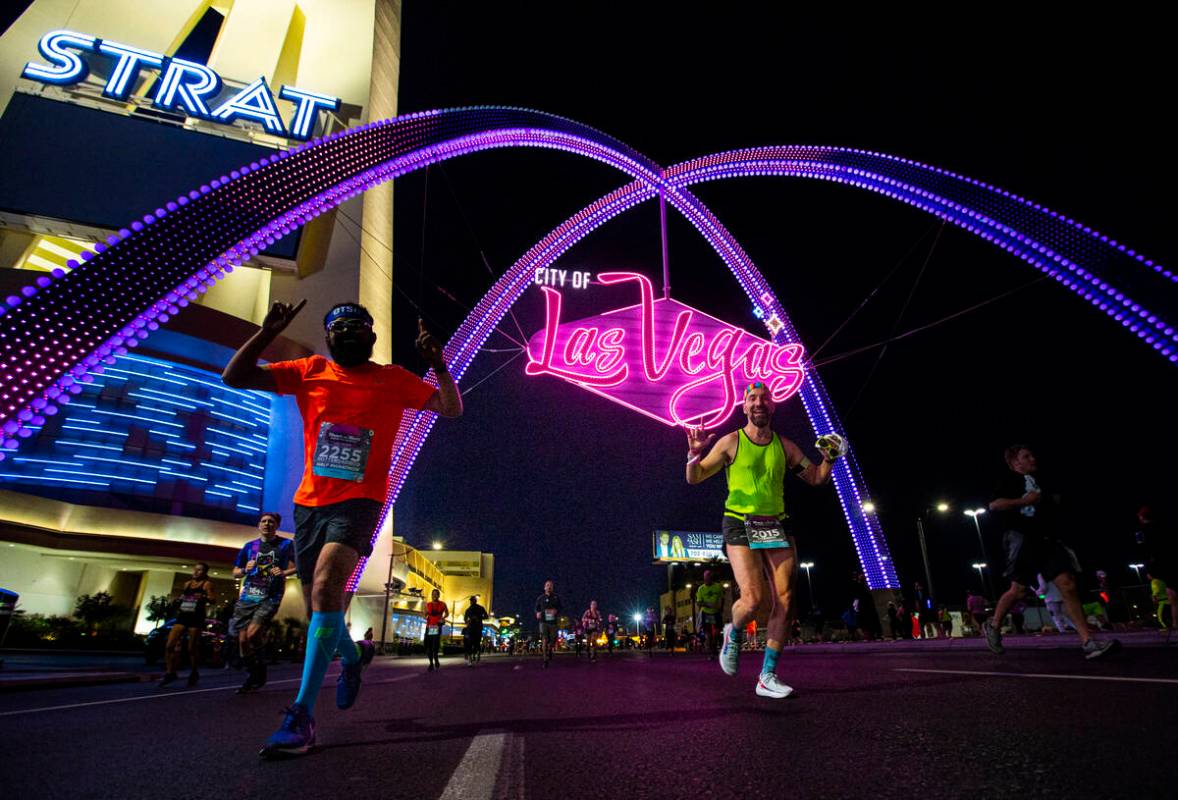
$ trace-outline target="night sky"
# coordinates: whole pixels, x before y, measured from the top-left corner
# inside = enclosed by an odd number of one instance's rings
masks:
[[[509,5],[405,4],[400,111],[483,104],[526,106],[570,117],[610,133],[664,165],[738,146],[794,143],[857,146],[917,159],[996,184],[1074,216],[1167,265],[1175,265],[1172,130],[1159,119],[1172,100],[1172,63],[1157,20],[1109,21],[1065,33],[1027,20],[959,23],[938,33],[892,20],[805,19],[792,14],[730,14],[714,3],[705,17],[671,4],[665,13],[635,12],[634,5],[570,4],[572,10],[506,11]],[[889,347],[880,361],[878,347],[820,368],[876,501],[905,588],[923,575],[914,522],[922,507],[945,498],[955,510],[927,526],[935,583],[942,600],[957,606],[976,581],[977,537],[962,509],[982,503],[1003,469],[1002,449],[1016,440],[1037,447],[1043,478],[1065,495],[1068,535],[1089,573],[1100,567],[1128,583],[1136,507],[1170,499],[1178,371],[1074,296],[1048,280]],[[396,531],[422,547],[436,537],[455,549],[482,549],[496,554],[496,612],[526,612],[548,576],[576,611],[596,597],[608,612],[623,614],[656,602],[666,571],[650,564],[652,529],[717,530],[725,489],[722,475],[697,488],[683,482],[684,435],[554,378],[527,378],[522,357],[470,390],[515,353],[508,338],[493,337],[465,379],[466,416],[438,423],[399,499]],[[736,236],[778,292],[808,348],[816,350],[878,286],[867,306],[819,354],[820,361],[890,337],[1030,283],[1039,273],[969,234],[885,198],[824,183],[770,178],[699,185],[693,189]],[[538,239],[582,206],[629,179],[603,165],[556,152],[512,150],[470,156],[396,182],[396,360],[421,371],[410,343],[419,306],[435,331],[449,335],[490,284],[501,273]],[[786,493],[822,607],[835,614],[848,603],[847,577],[857,561],[831,487],[814,489],[792,479]],[[734,280],[696,232],[670,210],[671,285],[676,298],[755,331],[758,326]],[[559,269],[639,269],[659,281],[658,207],[648,203],[602,228],[562,257]],[[812,443],[799,401],[779,407],[774,427],[808,448]],[[515,308],[528,336],[541,326],[542,299],[530,289]],[[590,292],[581,302],[585,315],[608,308]],[[896,320],[926,259],[927,265],[902,320]],[[986,531],[991,563],[996,562],[998,530]]]

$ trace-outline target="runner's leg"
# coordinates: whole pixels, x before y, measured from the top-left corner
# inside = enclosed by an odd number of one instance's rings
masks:
[[[733,632],[737,637],[742,636],[746,627],[764,598],[764,579],[761,555],[746,546],[728,545],[728,554],[740,595],[732,606],[732,620]]]
[[[189,629],[189,637],[188,646],[190,658],[190,669],[192,674],[198,674],[201,645],[201,638],[202,628],[194,626]]]
[[[312,588],[312,612],[302,681],[296,703],[303,706],[310,713],[313,709],[328,666],[343,638],[348,636],[344,620],[344,592],[346,583],[359,559],[359,553],[352,547],[336,542],[328,542],[323,547],[316,564]],[[351,661],[358,658],[352,645]]]
[[[792,590],[794,575],[796,571],[796,551],[794,547],[770,550],[767,554],[764,565],[764,571],[770,590],[772,606],[767,633],[767,639],[762,670],[762,674],[775,674],[778,657],[786,639],[792,602]]]
[[[1054,577],[1052,581],[1060,591],[1063,598],[1064,607],[1080,638],[1081,645],[1085,644],[1091,636],[1086,617],[1083,612],[1075,582],[1071,574],[1067,572],[1062,572]]]
[[[165,647],[165,670],[167,675],[175,675],[179,668],[181,660],[181,639],[184,633],[185,626],[174,623],[169,632]]]

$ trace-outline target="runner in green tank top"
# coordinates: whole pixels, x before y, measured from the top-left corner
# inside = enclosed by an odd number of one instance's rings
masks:
[[[685,476],[689,484],[697,484],[725,469],[729,489],[722,525],[727,552],[741,595],[732,605],[732,621],[725,626],[719,659],[723,671],[730,676],[737,672],[742,633],[768,590],[773,604],[768,626],[768,640],[755,694],[766,697],[785,698],[794,690],[776,677],[775,668],[788,628],[793,583],[797,568],[795,537],[787,530],[784,500],[784,479],[789,472],[815,487],[829,481],[833,462],[847,451],[845,440],[833,433],[820,436],[816,445],[824,457],[818,465],[810,462],[795,443],[774,433],[770,426],[775,406],[770,390],[759,381],[746,387],[743,404],[747,425],[720,438],[705,455],[708,446],[716,437],[700,428],[687,428],[689,450]]]

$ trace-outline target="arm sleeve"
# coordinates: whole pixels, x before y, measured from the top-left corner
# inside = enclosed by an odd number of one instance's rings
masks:
[[[301,385],[309,359],[299,359],[295,360],[275,362],[262,367],[270,372],[274,379],[278,395],[285,395],[295,394]]]
[[[786,451],[786,468],[791,472],[800,472],[809,467],[809,460],[799,447],[784,436],[781,436],[781,449]]]

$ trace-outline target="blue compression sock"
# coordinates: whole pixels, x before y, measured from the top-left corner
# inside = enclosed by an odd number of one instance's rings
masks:
[[[335,652],[340,639],[340,631],[347,632],[344,623],[344,615],[342,611],[336,612],[313,612],[308,630],[306,651],[301,685],[296,702],[312,713],[328,666]]]
[[[778,658],[780,651],[766,646],[764,653],[764,657],[762,670],[762,674],[775,674]]]
[[[744,629],[733,626],[730,631],[730,641],[736,644],[741,644],[743,641]]]

